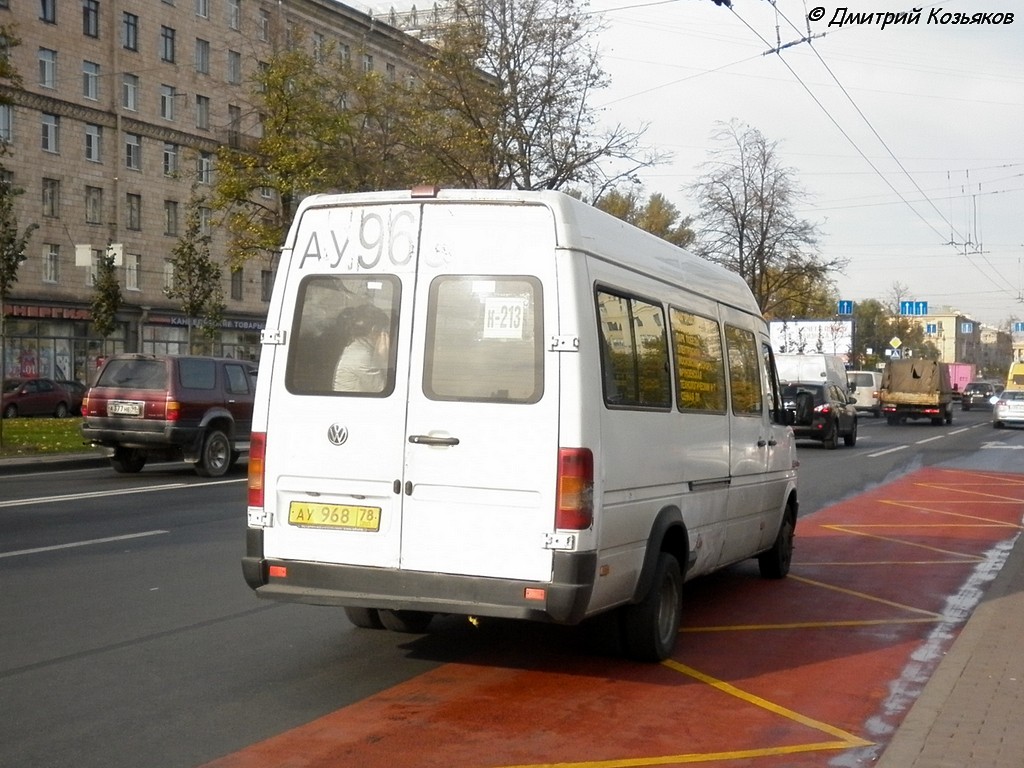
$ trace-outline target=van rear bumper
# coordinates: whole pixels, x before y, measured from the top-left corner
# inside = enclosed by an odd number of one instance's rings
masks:
[[[252,554],[254,534],[263,531],[249,529],[250,555],[241,559],[245,580],[260,598],[319,605],[420,611],[534,620],[574,625],[585,619],[595,580],[596,553],[555,552],[551,582],[540,582],[301,561],[268,559]],[[526,599],[526,589],[544,591],[544,599]],[[270,576],[271,565],[286,568],[286,577]]]

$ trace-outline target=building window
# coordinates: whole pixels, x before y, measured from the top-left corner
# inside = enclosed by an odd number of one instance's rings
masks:
[[[338,49],[341,60],[344,65],[351,65],[351,46],[345,43],[340,43]]]
[[[161,50],[161,61],[172,63],[175,61],[175,29],[167,26],[161,26],[160,40]]]
[[[13,135],[13,109],[11,105],[7,104],[0,104],[0,142],[8,143],[11,142]]]
[[[227,79],[230,84],[240,84],[242,80],[242,70],[241,55],[239,52],[228,50],[228,68]]]
[[[103,224],[103,189],[98,187],[86,186],[85,193],[86,223],[91,224]]]
[[[325,45],[325,38],[323,34],[318,32],[313,32],[313,58],[316,63],[323,63],[324,59]]]
[[[175,101],[177,94],[174,86],[163,84],[160,88],[160,112],[162,118],[173,121],[175,119],[174,112]]]
[[[43,113],[41,119],[42,136],[41,137],[41,147],[43,151],[54,153],[59,153],[59,136],[60,120],[59,116],[47,113]]]
[[[99,100],[100,96],[100,65],[96,63],[88,61],[83,61],[82,74],[83,72],[83,96],[90,100]]]
[[[41,0],[40,7],[40,12],[39,19],[50,24],[56,24],[56,0]]]
[[[57,76],[57,51],[40,47],[38,55],[39,69],[39,85],[43,87],[52,89],[56,88]]]
[[[232,300],[242,301],[243,297],[243,270],[240,268],[231,270],[230,275],[230,296]]]
[[[231,30],[239,30],[241,23],[241,0],[227,0],[228,25]]]
[[[199,229],[200,235],[207,237],[212,234],[213,213],[211,208],[205,206],[201,206],[198,208],[199,220]]]
[[[396,66],[392,63],[386,63],[386,76],[388,81],[393,82],[397,81],[397,75]]]
[[[98,163],[102,161],[101,151],[102,149],[102,126],[94,124],[86,124],[85,129],[85,159],[89,161]]]
[[[197,179],[200,184],[212,184],[213,158],[212,153],[206,152],[200,152],[197,161]]]
[[[241,142],[241,108],[236,105],[229,105],[228,110],[229,114],[228,135],[228,143],[229,147],[236,149],[240,148]]]
[[[125,280],[125,286],[127,290],[139,291],[139,266],[140,258],[139,254],[126,253],[124,256]]]
[[[174,273],[174,265],[172,261],[168,259],[165,259],[163,269],[163,288],[165,292],[168,291],[173,290],[175,284]]]
[[[208,130],[210,125],[210,102],[209,97],[198,95],[196,97],[196,128],[201,129]]]
[[[178,232],[178,205],[177,201],[169,200],[164,200],[164,215],[165,223],[164,234],[170,236],[177,236]]]
[[[60,205],[60,180],[49,178],[43,178],[42,183],[42,216],[49,218],[55,218],[59,217]]]
[[[142,199],[140,194],[126,193],[126,216],[125,225],[127,229],[137,231],[142,229]]]
[[[82,4],[83,12],[83,34],[89,37],[95,38],[99,38],[99,15],[100,11],[99,0],[83,0]]]
[[[369,73],[374,71],[374,59],[372,54],[363,54],[363,72]]]
[[[43,259],[42,282],[54,284],[59,283],[59,262],[60,246],[57,244],[44,244],[43,249]]]
[[[104,249],[97,249],[93,248],[91,255],[91,265],[86,277],[86,285],[90,287],[95,286],[97,278],[100,260],[104,258],[106,254]]]
[[[163,149],[163,172],[165,176],[176,176],[179,168],[178,161],[179,152],[177,144],[165,141]]]
[[[125,167],[134,170],[141,170],[141,152],[142,142],[141,135],[129,133],[125,135]]]
[[[261,8],[258,15],[257,28],[258,39],[265,42],[269,40],[271,18],[269,10]]]
[[[209,0],[195,0],[195,15],[202,18],[209,18]]]
[[[273,272],[270,270],[261,270],[261,301],[265,302],[269,302],[271,297],[273,285]]]
[[[122,18],[122,45],[126,49],[138,52],[139,16],[124,11]]]
[[[138,111],[138,102],[139,80],[138,76],[127,73],[123,75],[122,102],[122,106],[126,109],[132,111]]]
[[[210,68],[210,45],[209,41],[197,37],[195,49],[195,72],[202,74],[209,74]]]

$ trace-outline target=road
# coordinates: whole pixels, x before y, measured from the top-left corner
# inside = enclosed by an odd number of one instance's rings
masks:
[[[462,622],[437,622],[428,638],[355,630],[338,610],[258,601],[243,583],[239,561],[244,549],[244,466],[221,480],[200,480],[184,464],[156,464],[136,476],[115,475],[108,467],[30,473],[4,466],[0,494],[0,766],[63,766],[117,768],[198,766],[304,724],[491,645],[500,650],[508,633],[470,633]],[[858,445],[829,451],[814,443],[800,443],[801,513],[805,516],[920,467],[951,463],[966,469],[1021,473],[1024,431],[993,430],[986,412],[957,413],[952,426],[935,427],[923,422],[894,427],[869,417],[861,419]],[[546,642],[556,635],[537,630],[531,641]]]

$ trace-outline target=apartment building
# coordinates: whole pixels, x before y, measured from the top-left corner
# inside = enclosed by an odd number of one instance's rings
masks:
[[[331,42],[357,65],[400,78],[413,72],[412,54],[422,54],[426,46],[383,20],[331,0],[0,0],[0,24],[11,26],[22,42],[10,54],[23,81],[19,88],[0,88],[11,104],[0,108],[0,137],[10,151],[1,159],[12,185],[25,191],[15,201],[19,230],[36,223],[25,260],[4,309],[7,336],[3,359],[6,376],[47,376],[90,381],[103,357],[120,351],[185,352],[188,321],[163,292],[174,274],[168,259],[184,231],[186,210],[193,182],[201,190],[214,182],[216,148],[257,136],[260,129],[252,104],[251,77],[277,47],[298,38],[315,49]],[[273,259],[224,274],[225,317],[209,353],[256,360],[275,267]],[[115,257],[123,302],[115,334],[102,339],[90,321],[97,258],[109,250]],[[213,227],[211,251],[215,258],[225,253],[225,233]],[[213,221],[214,211],[203,210],[204,227]],[[265,190],[266,202],[275,204],[273,190]]]

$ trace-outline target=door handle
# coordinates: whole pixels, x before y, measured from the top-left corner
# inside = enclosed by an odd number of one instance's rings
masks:
[[[410,435],[408,441],[413,444],[435,446],[455,446],[459,444],[460,440],[454,437],[438,437],[427,435]]]

